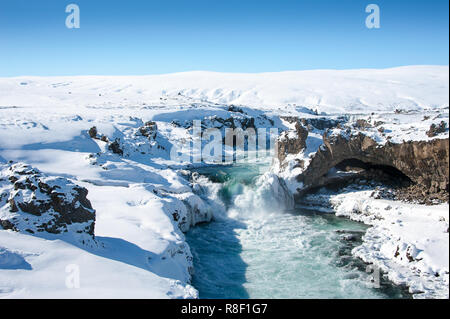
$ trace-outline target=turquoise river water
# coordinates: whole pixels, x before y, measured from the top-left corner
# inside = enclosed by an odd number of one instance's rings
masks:
[[[226,213],[216,218],[213,222],[195,227],[186,236],[194,257],[194,267],[193,286],[199,290],[200,298],[236,298],[240,299],[251,298],[404,298],[410,297],[403,289],[383,280],[379,286],[374,285],[371,269],[351,255],[351,250],[362,242],[359,237],[367,230],[365,225],[324,213],[299,209],[284,211],[271,208],[274,200],[268,192],[258,190],[262,187],[257,181],[261,174],[262,166],[252,165],[236,165],[227,167],[213,167],[198,169],[197,173],[208,179],[216,195],[214,200],[222,202]],[[342,239],[345,234],[353,234],[356,239],[350,241]]]

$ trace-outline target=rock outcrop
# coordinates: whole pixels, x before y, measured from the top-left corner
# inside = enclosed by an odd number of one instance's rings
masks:
[[[228,111],[230,112],[229,116],[225,117],[216,116],[216,115],[201,118],[201,123],[202,129],[215,128],[222,130],[225,129],[240,129],[244,130],[251,129],[256,129],[259,127],[264,127],[266,128],[274,126],[274,121],[265,114],[254,115],[256,114],[247,114],[243,109],[233,106],[229,106]],[[174,120],[170,123],[174,126],[178,127],[182,127],[186,129],[191,129],[194,125],[194,121],[190,119],[188,120]]]
[[[330,136],[325,134],[323,138],[324,146],[319,149],[303,173],[298,176],[298,181],[303,183],[304,187],[301,191],[300,195],[310,189],[327,184],[327,174],[333,167],[346,160],[353,159],[358,160],[376,168],[394,168],[406,176],[417,185],[424,190],[426,194],[448,193],[449,183],[449,139],[436,139],[429,141],[408,141],[398,144],[388,142],[382,146],[368,136],[360,133],[352,136],[341,134]]]
[[[130,123],[122,123],[115,133],[107,136],[98,131],[95,126],[88,130],[88,135],[98,143],[103,151],[98,153],[89,155],[88,159],[94,166],[105,161],[99,158],[104,155],[108,156],[112,154],[122,157],[135,159],[138,157],[150,159],[151,156],[168,157],[169,152],[171,145],[165,137],[158,132],[158,126],[156,122],[152,121],[145,122],[141,119],[137,118],[130,118]]]
[[[108,145],[108,149],[113,153],[118,155],[123,156],[123,149],[121,148],[120,139],[116,139],[116,140]]]
[[[303,196],[324,186],[335,190],[354,183],[358,184],[364,181],[373,181],[395,191],[395,199],[431,204],[448,201],[449,197],[449,151],[448,124],[444,120],[439,124],[434,123],[426,133],[422,123],[396,128],[392,125],[398,125],[397,115],[383,117],[384,122],[368,117],[308,118],[285,117],[281,119],[291,124],[292,129],[281,134],[277,141],[276,148],[280,172],[295,185],[291,190],[297,189],[296,200],[300,202]],[[304,152],[310,135],[313,147]],[[415,135],[420,137],[402,141],[402,137],[411,137]],[[322,134],[322,145],[317,139]],[[386,132],[380,125],[384,125],[388,128]]]
[[[308,135],[308,130],[297,120],[295,123],[295,131],[282,132],[279,137],[276,144],[276,150],[278,158],[280,163],[284,163],[286,158],[289,154],[298,154],[306,148],[306,142]]]
[[[3,229],[34,234],[46,233],[55,234],[63,234],[68,233],[75,236],[84,234],[89,238],[94,238],[95,212],[87,198],[88,191],[67,179],[58,177],[48,177],[36,169],[21,163],[14,164],[0,165],[0,225]]]
[[[144,126],[141,126],[138,130],[139,134],[143,136],[148,138],[150,140],[155,140],[157,136],[157,133],[158,127],[156,123],[152,121],[151,121],[144,123]]]
[[[447,128],[447,123],[443,121],[440,122],[442,123],[436,124],[432,124],[430,127],[429,131],[427,131],[428,138],[429,137],[434,137],[442,133],[446,132]]]

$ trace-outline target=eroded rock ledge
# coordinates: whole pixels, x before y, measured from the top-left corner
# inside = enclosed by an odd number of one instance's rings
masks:
[[[316,187],[327,183],[327,172],[332,168],[345,160],[352,159],[356,159],[374,166],[381,165],[395,168],[404,174],[416,184],[421,186],[427,195],[439,195],[441,193],[448,193],[449,181],[449,139],[437,139],[430,141],[410,141],[399,144],[395,144],[388,142],[384,145],[380,145],[369,137],[359,132],[358,135],[348,138],[339,135],[331,137],[324,135],[324,143],[325,147],[319,149],[307,168],[302,175],[298,176],[298,180],[302,182],[307,186],[304,191],[312,187]]]
[[[297,159],[297,166],[303,166],[302,172],[296,177],[297,181],[301,186],[295,196],[298,201],[305,194],[321,187],[342,182],[347,178],[357,176],[357,170],[364,171],[361,175],[365,178],[376,178],[380,172],[394,173],[391,179],[399,181],[399,198],[409,200],[416,200],[428,204],[436,202],[448,202],[449,186],[449,137],[422,141],[403,141],[403,143],[393,143],[389,141],[382,143],[378,142],[361,129],[344,130],[339,128],[332,130],[326,130],[323,136],[323,145],[308,159],[306,164],[302,161]],[[305,150],[308,133],[307,129],[299,118],[295,126],[295,132],[286,133],[282,134],[277,144],[278,158],[281,167],[286,164],[284,162],[288,154],[297,154]],[[357,169],[349,169],[353,174],[336,175],[331,171],[342,170],[343,164],[350,162],[361,163]]]

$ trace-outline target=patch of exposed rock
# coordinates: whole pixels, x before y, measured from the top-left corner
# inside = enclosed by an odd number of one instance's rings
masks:
[[[302,118],[297,117],[293,116],[281,116],[280,118],[285,121],[292,124],[299,122],[310,131],[315,129],[319,130],[323,130],[335,128],[349,120],[346,116],[342,116],[335,118],[320,117]]]
[[[55,234],[68,234],[78,238],[83,244],[85,239],[94,239],[95,211],[87,198],[88,190],[60,177],[48,177],[36,169],[22,163],[11,164],[0,165],[0,225],[3,229],[40,235],[44,233]]]
[[[261,114],[256,116],[252,116],[248,114],[243,110],[234,106],[230,106],[227,110],[231,113],[229,117],[224,118],[219,116],[212,116],[206,117],[201,120],[201,125],[202,129],[215,128],[222,130],[223,129],[240,129],[244,130],[251,129],[255,129],[258,127],[263,127],[268,128],[274,126],[274,121],[265,115]],[[185,120],[183,121],[177,120],[172,121],[172,125],[179,127],[182,127],[186,129],[190,129],[194,126],[194,122],[191,120]]]
[[[442,123],[436,124],[432,124],[427,132],[427,136],[430,137],[434,137],[442,133],[446,132],[447,128],[447,123],[443,121],[440,122]]]
[[[150,121],[148,122],[147,122],[142,126],[138,129],[138,133],[143,136],[149,139],[150,140],[155,140],[157,136],[157,133],[158,127],[156,123],[157,122]]]
[[[150,155],[165,157],[170,147],[170,143],[160,134],[158,134],[158,127],[156,122],[150,121],[144,123],[141,119],[135,118],[130,118],[134,123],[123,128],[121,128],[121,134],[109,137],[98,132],[95,126],[88,130],[88,133],[90,137],[98,142],[106,143],[105,148],[111,153],[123,157],[140,157]],[[104,155],[109,152],[99,152],[98,154],[89,154],[89,160],[93,165],[98,164],[100,156]]]
[[[94,139],[100,140],[108,144],[107,147],[109,151],[120,156],[124,156],[124,149],[125,147],[122,142],[120,138],[116,138],[111,142],[107,136],[103,135],[99,135],[96,127],[95,126],[88,130],[89,136]],[[147,122],[137,129],[133,136],[136,138],[143,137],[149,141],[150,143],[156,140],[157,136],[157,132],[158,128],[156,123],[152,121]]]
[[[296,154],[302,152],[306,147],[306,141],[309,133],[307,129],[297,120],[295,123],[295,131],[290,131],[282,132],[279,137],[276,144],[276,150],[280,163],[284,164],[286,157],[290,154]]]
[[[116,140],[108,145],[108,149],[113,153],[118,155],[123,156],[123,149],[121,147],[120,143],[120,139],[116,139]]]

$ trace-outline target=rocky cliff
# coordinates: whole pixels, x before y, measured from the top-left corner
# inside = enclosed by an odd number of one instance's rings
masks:
[[[279,137],[276,144],[276,153],[280,162],[284,164],[286,159],[289,154],[295,154],[299,153],[306,148],[306,142],[308,135],[308,130],[298,121],[294,120],[295,130],[290,132],[282,132]]]
[[[358,119],[345,129],[338,124],[336,128],[324,130],[322,145],[308,159],[306,164],[297,159],[303,166],[301,173],[297,175],[296,179],[300,186],[295,198],[300,198],[305,194],[320,187],[341,182],[346,178],[360,175],[367,179],[381,177],[386,181],[386,175],[400,190],[398,195],[404,199],[416,200],[430,204],[433,200],[448,201],[449,181],[449,141],[448,136],[442,136],[426,140],[412,140],[395,143],[388,140],[383,143],[364,130],[370,123]],[[281,167],[286,165],[285,160],[288,154],[295,154],[304,152],[308,133],[299,120],[296,126],[296,132],[283,133],[277,142],[278,158]],[[352,174],[335,174],[336,171],[346,171]]]
[[[21,163],[0,165],[0,225],[3,229],[39,235],[50,234],[67,234],[73,237],[79,237],[80,242],[94,238],[95,214],[90,202],[87,198],[88,191],[84,188],[76,185],[67,179],[58,177],[48,177],[36,169]]]

